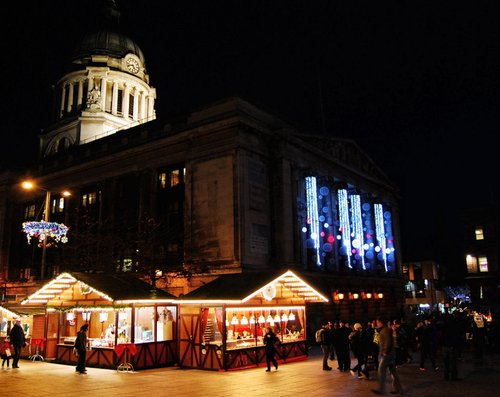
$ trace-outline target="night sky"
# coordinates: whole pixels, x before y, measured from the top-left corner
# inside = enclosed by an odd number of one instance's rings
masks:
[[[448,249],[437,236],[438,219],[454,220],[459,209],[488,204],[499,204],[497,136],[500,124],[500,2],[496,1],[231,1],[143,1],[117,0],[123,29],[143,50],[151,83],[157,90],[157,118],[166,120],[227,96],[239,95],[304,131],[353,139],[364,149],[398,187],[400,196],[403,261],[436,259]],[[68,57],[93,15],[88,6],[90,1],[49,0],[45,2],[15,2],[13,11],[3,13],[1,66],[3,87],[1,165],[19,166],[36,156],[39,131],[50,123],[51,87],[63,73]],[[448,222],[447,236],[454,237],[453,222]]]

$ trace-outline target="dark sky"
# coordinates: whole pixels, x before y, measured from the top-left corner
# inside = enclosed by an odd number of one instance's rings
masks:
[[[500,126],[500,7],[499,1],[291,1],[145,1],[116,0],[122,14],[122,28],[139,44],[145,55],[151,83],[157,90],[157,118],[168,118],[229,95],[240,95],[303,130],[354,139],[396,184],[400,191],[403,260],[433,259],[446,248],[437,241],[437,216],[456,217],[456,209],[499,202],[497,133]],[[51,87],[62,74],[67,57],[85,28],[85,21],[93,17],[87,6],[90,1],[49,0],[45,2],[16,2],[1,27],[3,40],[1,64],[3,93],[1,163],[14,164],[36,155],[37,133],[49,123]]]

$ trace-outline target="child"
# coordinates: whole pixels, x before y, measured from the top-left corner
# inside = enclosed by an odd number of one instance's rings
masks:
[[[7,363],[7,368],[9,368],[11,355],[12,355],[12,349],[9,342],[10,340],[8,336],[0,347],[0,356],[2,359],[2,368],[4,367],[5,363],[6,361]]]

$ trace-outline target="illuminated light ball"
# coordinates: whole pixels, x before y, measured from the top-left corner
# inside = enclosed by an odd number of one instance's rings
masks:
[[[388,248],[386,248],[385,251],[386,254],[390,254],[391,252],[392,251]]]
[[[312,223],[311,222],[311,221],[308,217],[306,220],[307,225],[308,224]]]
[[[357,250],[355,249],[353,249],[351,250],[352,254],[356,254],[357,252]]]
[[[353,231],[351,234],[351,237],[355,237],[355,233]]]
[[[360,243],[359,239],[354,239],[352,242],[352,246],[356,248],[359,248],[360,247]]]
[[[393,236],[389,237],[388,242],[388,244],[393,244],[393,237],[391,237]]]
[[[330,207],[326,206],[322,208],[322,212],[324,213],[328,213],[329,212],[329,208]]]
[[[318,195],[317,199],[318,198],[320,200],[323,198],[322,195]]]
[[[367,251],[365,255],[367,259],[372,260],[374,257],[374,255],[372,251]]]
[[[331,252],[332,250],[332,245],[328,243],[325,243],[323,246],[323,251],[327,252]]]
[[[324,222],[325,221],[325,217],[322,215],[321,216],[320,215],[318,219],[320,222]]]
[[[324,223],[323,227],[324,225],[324,228],[328,228],[329,226],[329,224],[328,223]]]
[[[311,238],[310,238],[306,240],[306,247],[309,248],[315,248],[315,240]]]
[[[374,247],[374,243],[371,243],[369,244],[372,249]]]
[[[363,247],[364,250],[369,250],[369,248],[370,248],[368,244],[364,244]]]
[[[323,257],[327,256],[325,255],[327,254],[323,252],[321,255]]]
[[[339,250],[340,254],[342,255],[346,255],[347,251],[347,248],[344,246],[342,246]]]
[[[321,231],[323,232],[320,232],[320,236],[323,237],[325,236],[325,232]]]
[[[337,235],[337,240],[341,240],[342,238],[342,236],[341,235]]]
[[[376,252],[380,252],[381,248],[379,246],[375,246],[375,250]]]
[[[333,243],[334,241],[334,237],[335,236],[332,235],[328,236],[327,240],[329,243]]]
[[[367,211],[366,212],[370,211],[370,204],[368,203],[364,203],[362,206],[363,211]]]
[[[328,187],[324,186],[320,188],[319,191],[320,194],[325,196],[329,194],[329,190]]]
[[[389,254],[387,257],[387,260],[390,262],[394,262],[395,260],[395,259],[393,254]]]
[[[303,233],[306,233],[308,229],[306,228],[308,227],[303,227],[302,230]]]
[[[319,236],[315,233],[311,233],[311,237],[310,235],[311,239],[312,239],[316,240],[318,237]]]
[[[367,239],[370,239],[372,237],[370,233],[367,233],[366,236]]]
[[[391,218],[391,213],[389,211],[385,211],[384,213],[384,217],[386,220],[390,220]]]
[[[391,250],[391,252],[394,252],[395,250],[396,249],[392,247]]]

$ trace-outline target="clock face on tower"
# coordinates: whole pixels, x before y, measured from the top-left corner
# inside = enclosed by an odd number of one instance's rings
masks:
[[[137,60],[133,58],[128,58],[126,61],[126,66],[128,71],[135,74],[139,72],[139,64]]]

